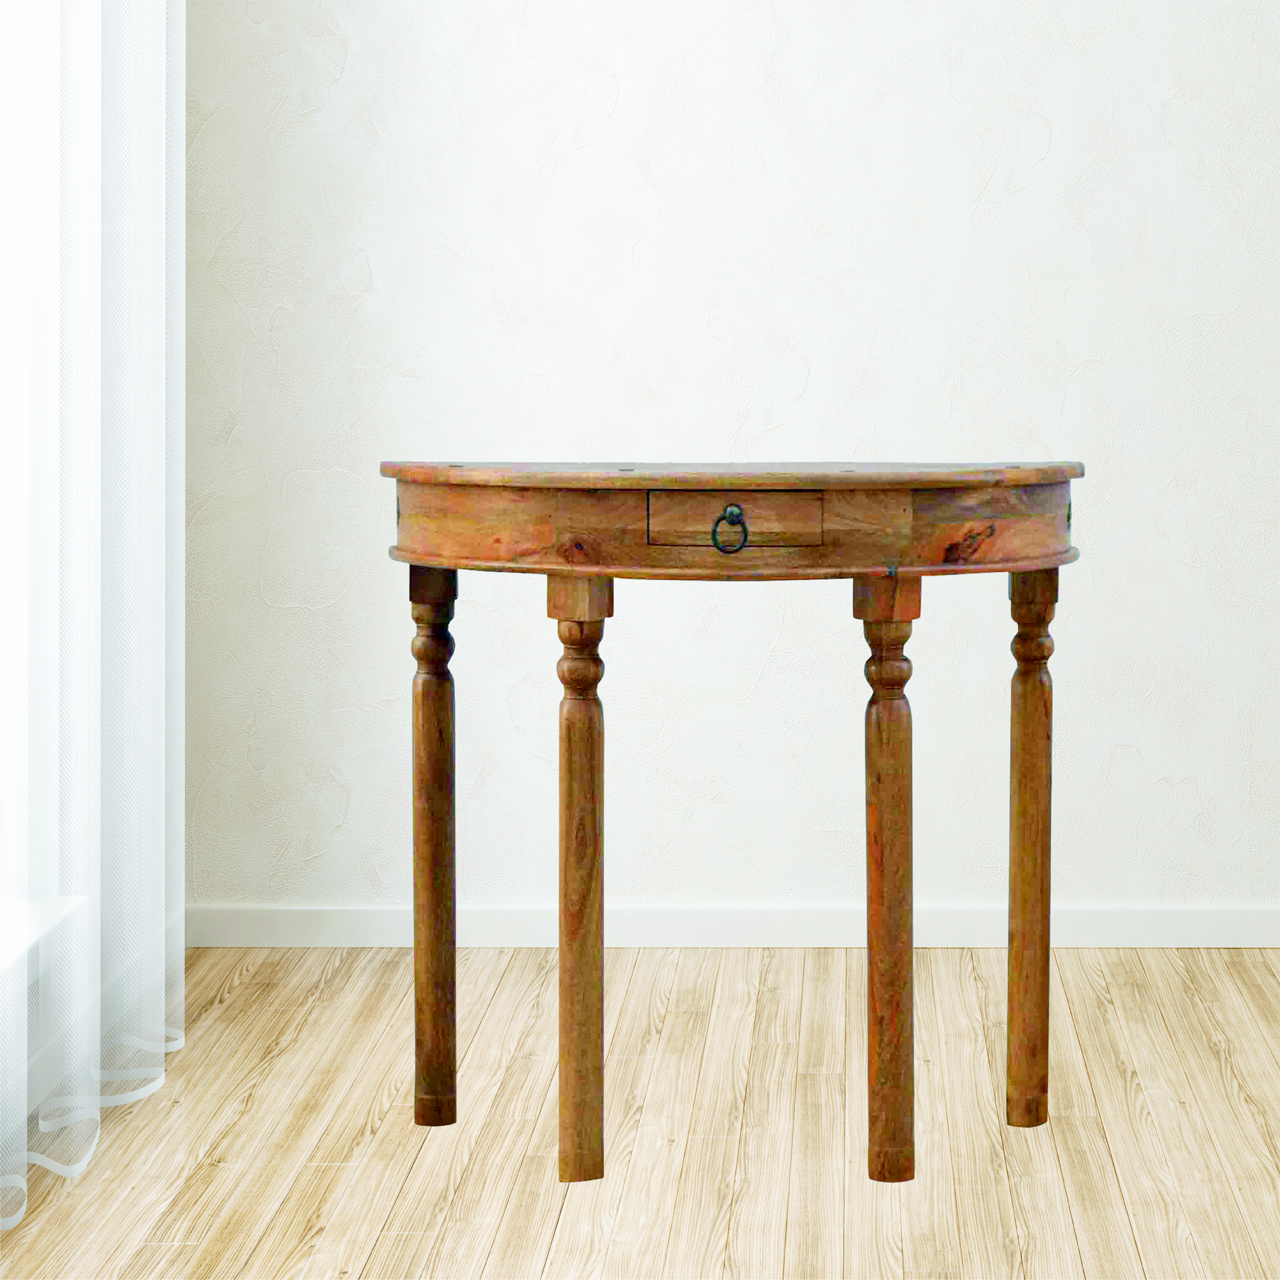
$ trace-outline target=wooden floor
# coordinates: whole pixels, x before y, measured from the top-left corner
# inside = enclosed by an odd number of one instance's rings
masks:
[[[621,950],[606,951],[606,1178],[567,1186],[557,1181],[556,952],[467,948],[459,952],[459,1123],[430,1130],[412,1124],[411,952],[398,949],[189,950],[187,1046],[171,1056],[164,1089],[139,1104],[105,1111],[100,1146],[87,1173],[70,1181],[34,1167],[25,1221],[0,1237],[0,1272],[9,1280],[39,1277],[351,1277],[746,1277],[977,1277],[1280,1277],[1280,950],[1058,950],[1053,953],[1050,1123],[1032,1130],[1004,1125],[1005,951],[929,948],[915,951],[916,1179],[881,1185],[866,1179],[865,951],[859,949]]]

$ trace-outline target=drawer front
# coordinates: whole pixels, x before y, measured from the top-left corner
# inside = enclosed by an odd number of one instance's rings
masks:
[[[650,545],[712,547],[712,526],[730,504],[740,506],[747,531],[746,551],[755,546],[820,546],[823,540],[822,521],[822,490],[649,490],[648,495],[648,541]],[[717,538],[722,546],[736,547],[742,539],[741,527],[724,520],[718,525]]]

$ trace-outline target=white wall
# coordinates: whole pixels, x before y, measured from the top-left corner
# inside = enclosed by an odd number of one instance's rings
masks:
[[[1275,496],[1280,475],[1280,12],[1265,4],[1179,6],[991,0],[981,5],[675,0],[599,4],[382,0],[191,0],[189,11],[188,895],[198,940],[271,939],[224,905],[400,906],[410,899],[408,570],[385,557],[394,535],[394,483],[378,476],[380,460],[1080,460],[1072,527],[1083,558],[1062,571],[1055,658],[1054,900],[1066,917],[1122,922],[1090,939],[1221,943],[1280,942],[1280,701]],[[862,730],[865,646],[846,582],[688,584],[622,580],[605,634],[607,898],[611,908],[683,905],[702,926],[759,907],[857,910],[863,894]],[[459,899],[466,922],[499,905],[547,910],[555,895],[557,643],[542,576],[461,572],[456,622]],[[1009,618],[1005,576],[928,579],[913,641],[916,902],[925,920],[985,906],[980,940],[1002,942],[1007,869]],[[671,924],[653,910],[631,913],[641,941]],[[1140,912],[1171,924],[1133,933]]]

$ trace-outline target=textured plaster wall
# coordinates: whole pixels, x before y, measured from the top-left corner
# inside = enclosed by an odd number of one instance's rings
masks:
[[[370,0],[192,0],[189,10],[189,898],[203,902],[392,903],[410,898],[407,570],[387,559],[395,501],[381,459],[650,461],[1082,459],[1072,526],[1083,559],[1063,571],[1056,637],[1054,888],[1056,903],[1256,903],[1280,898],[1280,707],[1276,495],[1280,490],[1280,11],[1265,3],[1140,5],[1000,0],[980,4],[627,0],[617,4]],[[616,903],[858,903],[863,892],[862,731],[865,648],[847,582],[730,585],[620,581],[605,640],[607,898]],[[546,903],[555,897],[557,646],[541,576],[462,572],[456,622],[459,897],[463,903]],[[1006,884],[1009,638],[1005,577],[927,579],[914,639],[916,902],[1001,904]]]

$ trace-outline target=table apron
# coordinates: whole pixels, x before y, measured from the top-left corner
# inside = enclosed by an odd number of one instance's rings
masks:
[[[410,563],[468,568],[654,578],[733,579],[825,578],[896,572],[930,574],[982,571],[1023,571],[1060,566],[1077,558],[1070,541],[1070,482],[915,489],[731,490],[552,489],[421,483],[397,480],[397,542],[391,556]],[[749,531],[747,545],[731,553],[712,546],[711,526],[730,502],[741,506]],[[719,541],[736,547],[740,534],[722,522]]]

